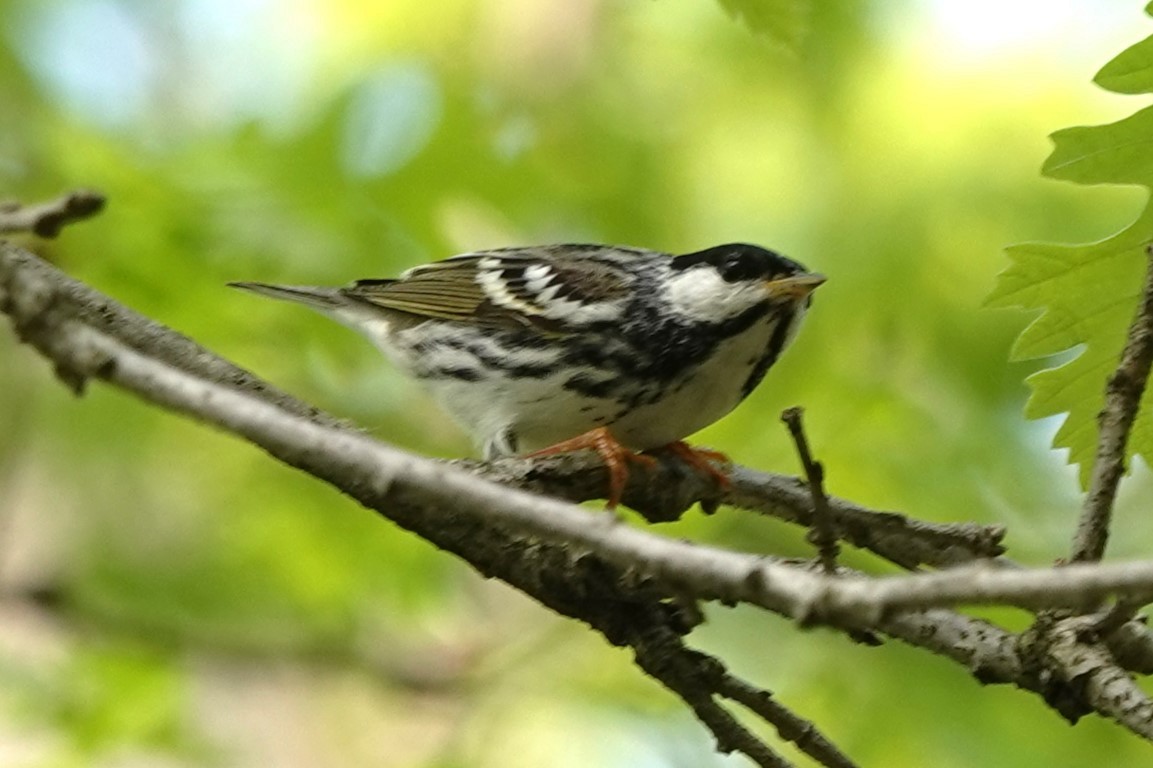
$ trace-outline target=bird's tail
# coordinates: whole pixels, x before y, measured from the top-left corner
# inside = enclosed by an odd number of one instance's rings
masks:
[[[229,282],[229,286],[249,291],[272,298],[301,303],[322,311],[334,310],[347,304],[348,300],[342,294],[339,289],[307,286],[299,286],[279,285],[256,282]]]

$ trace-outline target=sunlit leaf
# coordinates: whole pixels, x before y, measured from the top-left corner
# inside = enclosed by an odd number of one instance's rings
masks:
[[[1146,262],[1145,248],[1153,239],[1153,206],[1148,206],[1131,226],[1100,242],[1080,245],[1020,244],[1007,250],[1013,264],[1002,274],[988,302],[994,306],[1015,306],[1044,310],[1021,335],[1012,350],[1015,359],[1038,358],[1076,349],[1073,359],[1028,378],[1033,393],[1025,409],[1030,418],[1067,414],[1054,440],[1055,447],[1069,448],[1069,462],[1079,464],[1083,484],[1087,481],[1092,465],[1097,435],[1096,417],[1103,404],[1105,381],[1119,359],[1141,287]],[[1153,107],[1146,107],[1128,118],[1106,125],[1073,127],[1053,133],[1054,149],[1042,168],[1045,175],[1082,184],[1130,184],[1153,189]],[[1153,38],[1148,38],[1123,52],[1100,71],[1095,80],[1102,87],[1122,93],[1153,93]],[[1130,452],[1153,459],[1153,426],[1150,422],[1148,392],[1130,442]]]
[[[1093,81],[1105,89],[1119,93],[1133,94],[1150,92],[1153,88],[1153,35],[1127,49],[1101,69]]]

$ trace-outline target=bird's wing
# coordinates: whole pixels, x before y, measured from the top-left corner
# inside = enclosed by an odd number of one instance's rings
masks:
[[[363,280],[342,291],[346,296],[388,309],[419,316],[457,321],[558,330],[566,325],[608,319],[609,308],[619,305],[627,296],[633,279],[625,265],[629,259],[651,256],[650,252],[591,245],[565,245],[530,248],[499,249],[465,254],[409,270],[396,280]]]

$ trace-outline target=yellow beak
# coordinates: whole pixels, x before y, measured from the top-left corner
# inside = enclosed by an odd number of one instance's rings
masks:
[[[805,273],[764,282],[765,290],[771,298],[785,298],[793,300],[798,300],[807,296],[827,279],[824,275],[813,273]]]

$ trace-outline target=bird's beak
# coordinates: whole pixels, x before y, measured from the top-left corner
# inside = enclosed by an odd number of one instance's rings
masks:
[[[800,274],[764,282],[764,287],[770,298],[781,299],[799,300],[807,296],[815,289],[826,281],[826,276],[819,274],[811,273]]]

